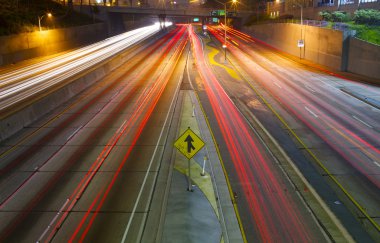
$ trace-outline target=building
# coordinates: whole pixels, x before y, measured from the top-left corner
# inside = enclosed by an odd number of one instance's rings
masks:
[[[267,2],[267,7],[266,12],[270,17],[275,18],[280,18],[283,16],[293,16],[296,18],[300,18],[301,13],[300,9],[302,5],[303,14],[304,19],[320,19],[319,12],[322,11],[344,11],[353,15],[354,12],[359,9],[380,9],[380,0],[276,0]]]

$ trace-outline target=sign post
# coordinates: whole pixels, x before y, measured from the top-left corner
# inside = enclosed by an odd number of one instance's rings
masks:
[[[193,192],[191,180],[191,168],[190,159],[188,159],[188,186],[187,190],[191,192]]]
[[[190,162],[191,158],[201,150],[205,144],[202,140],[203,139],[199,138],[188,126],[188,129],[175,141],[174,145],[188,160],[188,191],[192,191],[191,178]]]
[[[207,160],[207,156],[204,156],[203,165],[202,169],[201,176],[205,176],[205,165]]]

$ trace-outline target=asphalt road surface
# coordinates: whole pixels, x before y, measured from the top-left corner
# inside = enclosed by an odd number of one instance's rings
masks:
[[[146,42],[138,48],[139,52],[126,63],[77,97],[37,123],[23,130],[19,136],[9,140],[2,146],[1,163],[1,178],[0,241],[5,242],[69,241],[104,242],[136,242],[142,237],[155,181],[159,171],[163,147],[168,131],[168,122],[172,114],[173,100],[178,89],[183,65],[182,54],[187,42],[186,27],[178,27],[155,42]]]

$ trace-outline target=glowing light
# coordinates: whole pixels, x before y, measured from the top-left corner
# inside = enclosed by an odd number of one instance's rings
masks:
[[[80,72],[95,65],[105,59],[123,50],[132,45],[141,41],[158,32],[160,29],[159,25],[152,25],[127,32],[69,53],[51,60],[48,60],[13,72],[0,75],[0,111],[13,105],[21,100],[24,100],[36,93],[55,85]],[[169,27],[172,23],[168,22],[164,24]]]
[[[236,30],[229,28],[228,30],[232,38],[236,38],[235,41],[239,43],[239,48],[232,46],[229,48],[231,53],[236,57],[242,61],[242,65],[253,79],[254,78],[268,92],[280,103],[297,119],[302,122],[317,136],[325,142],[338,153],[354,168],[363,175],[365,175],[376,187],[380,188],[380,181],[373,170],[378,168],[373,161],[377,161],[380,156],[380,151],[375,145],[378,140],[378,134],[371,131],[372,124],[376,123],[366,114],[354,110],[351,112],[358,112],[357,116],[361,116],[365,118],[365,123],[361,120],[358,121],[356,116],[351,116],[343,111],[352,110],[350,106],[338,99],[333,101],[339,105],[340,109],[326,101],[313,94],[317,89],[321,93],[329,92],[324,88],[319,86],[314,83],[309,82],[306,88],[297,86],[291,81],[285,78],[280,80],[263,65],[254,61],[255,59],[259,60],[257,54],[247,43],[259,42],[260,44],[269,48],[274,52],[282,52],[265,43],[244,34]],[[318,67],[315,68],[329,75],[345,79],[346,83],[351,81],[325,70]],[[217,28],[211,28],[210,33],[214,35],[219,41],[223,43],[223,39],[217,34]],[[294,67],[289,66],[285,68],[278,65],[277,67],[287,71]],[[307,104],[308,109],[314,112],[307,111],[304,106],[299,104]],[[316,112],[318,115],[318,120],[315,119]],[[275,82],[266,82],[266,80],[272,80]],[[362,85],[352,82],[353,85]],[[278,92],[278,88],[281,88],[281,92]],[[259,75],[257,71],[252,70],[260,70]],[[357,149],[348,149],[353,147]],[[310,75],[314,75],[312,71]],[[309,95],[311,91],[313,95]]]
[[[313,241],[313,237],[303,222],[303,217],[292,198],[289,198],[283,190],[281,180],[277,179],[279,176],[278,172],[274,168],[274,163],[266,152],[258,138],[253,134],[245,119],[228,96],[214,73],[206,63],[203,52],[202,45],[198,38],[195,34],[190,34],[193,45],[194,54],[197,61],[197,65],[205,91],[220,130],[224,140],[238,179],[245,185],[241,199],[247,204],[252,216],[253,223],[258,236],[263,242],[294,241],[308,242]],[[217,38],[224,39],[213,31],[212,32]],[[189,30],[193,33],[193,28]],[[232,44],[230,49],[234,49]]]

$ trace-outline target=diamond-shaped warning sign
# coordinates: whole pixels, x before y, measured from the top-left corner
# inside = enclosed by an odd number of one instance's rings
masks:
[[[183,155],[189,159],[190,159],[202,149],[205,144],[202,140],[202,139],[197,136],[189,127],[175,142],[174,145]]]

